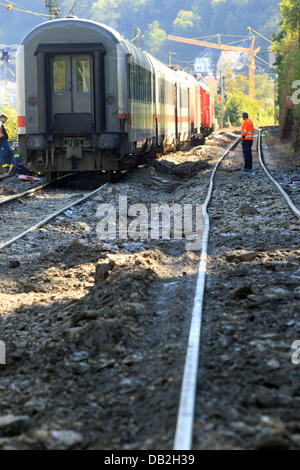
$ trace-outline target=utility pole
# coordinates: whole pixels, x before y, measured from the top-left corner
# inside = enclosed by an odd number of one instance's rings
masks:
[[[59,0],[46,0],[45,2],[45,6],[48,11],[49,17],[50,20],[57,19],[60,17],[60,5]]]
[[[6,102],[8,92],[7,85],[7,66],[9,58],[9,52],[8,48],[4,48],[6,49],[2,49],[2,58],[4,69],[4,92],[5,100]]]
[[[277,90],[276,83],[277,75],[274,71],[273,80],[274,78],[274,120],[275,126],[277,123]]]
[[[131,41],[135,46],[139,48],[140,46],[140,41],[142,38],[143,37],[142,32],[140,29],[141,28],[135,27],[134,33],[135,35],[134,39]]]
[[[221,98],[220,107],[220,127],[223,128],[224,128],[224,80],[225,78],[223,74],[223,70],[221,68],[220,73],[220,100]]]

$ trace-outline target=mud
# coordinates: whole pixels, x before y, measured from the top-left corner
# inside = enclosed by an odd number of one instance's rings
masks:
[[[294,350],[291,345],[300,338],[299,305],[300,243],[299,222],[290,211],[282,197],[260,167],[255,155],[254,172],[251,176],[238,172],[240,148],[225,160],[217,174],[215,191],[209,211],[212,219],[208,277],[205,303],[203,333],[201,341],[199,381],[196,415],[194,449],[299,449],[300,413],[299,364],[292,362]],[[277,154],[268,150],[268,162],[279,179],[284,179],[290,169],[277,160]]]

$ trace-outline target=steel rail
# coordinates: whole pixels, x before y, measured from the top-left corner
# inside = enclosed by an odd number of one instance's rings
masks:
[[[13,243],[21,238],[22,238],[29,233],[38,229],[68,209],[84,201],[89,198],[95,194],[100,190],[102,186],[100,186],[100,187],[93,191],[89,193],[85,196],[73,202],[53,213],[33,226],[32,226],[28,229],[15,237],[9,240],[0,246],[0,250],[2,250]]]
[[[210,224],[209,217],[207,210],[211,197],[213,188],[215,174],[220,163],[230,152],[235,149],[241,138],[237,138],[221,157],[216,164],[211,174],[208,192],[202,210],[202,214],[204,218],[204,229],[202,237],[202,247],[197,279],[189,336],[183,376],[175,436],[173,450],[191,450],[192,444],[194,417],[198,368],[198,359],[199,355],[203,305],[207,265],[207,254]]]
[[[262,133],[264,129],[259,129],[258,146],[258,152],[260,164],[267,175],[277,188],[280,192],[286,201],[289,207],[293,213],[297,218],[300,218],[300,210],[294,205],[292,201],[288,195],[283,189],[279,183],[274,179],[268,170],[264,162],[262,148]]]
[[[45,184],[32,188],[29,190],[22,193],[19,193],[15,195],[2,200],[0,200],[0,205],[3,205],[18,199],[20,199],[29,195],[33,194],[38,191],[41,190],[49,185],[49,183],[45,183]]]
[[[51,183],[48,183],[48,182],[41,185],[30,189],[22,193],[19,193],[15,195],[2,200],[0,200],[0,205],[2,205],[6,204],[15,200],[22,199],[20,198],[25,197],[45,188],[46,187],[51,185]],[[66,178],[72,174],[68,174],[58,178],[56,181],[59,181]]]

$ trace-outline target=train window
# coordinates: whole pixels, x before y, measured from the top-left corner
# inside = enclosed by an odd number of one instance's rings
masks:
[[[64,61],[62,60],[54,60],[53,63],[53,87],[54,93],[59,94],[63,94],[66,90],[66,66]]]
[[[137,100],[138,91],[137,74],[137,67],[135,63],[133,66],[133,99],[136,100]]]
[[[89,60],[83,59],[81,59],[77,61],[77,88],[78,92],[84,93],[88,93],[90,90],[90,64]]]
[[[145,102],[151,102],[152,97],[151,96],[151,81],[152,79],[151,72],[140,66],[136,64],[131,64],[131,70],[128,63],[127,75],[128,73],[128,93],[129,99],[133,99],[134,101]]]
[[[164,104],[165,102],[165,79],[161,78],[160,81],[160,97],[159,99],[160,103]]]
[[[131,63],[127,63],[127,76],[128,94],[128,99],[131,100],[133,96],[132,84],[132,67]]]

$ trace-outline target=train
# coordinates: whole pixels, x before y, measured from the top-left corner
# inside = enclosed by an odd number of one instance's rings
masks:
[[[25,37],[19,46],[16,59],[17,80],[19,152],[27,169],[45,173],[49,182],[62,172],[99,171],[118,172],[135,165],[140,154],[172,150],[191,140],[200,141],[213,130],[215,118],[214,101],[211,92],[204,82],[181,70],[174,70],[133,44],[112,28],[94,21],[70,17],[45,22],[32,29]]]

